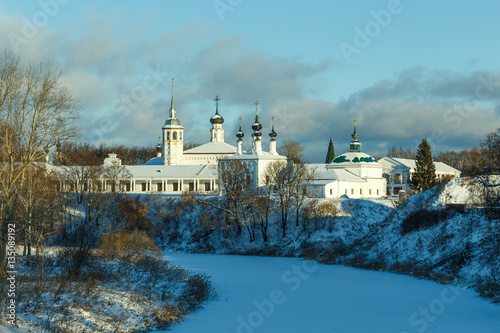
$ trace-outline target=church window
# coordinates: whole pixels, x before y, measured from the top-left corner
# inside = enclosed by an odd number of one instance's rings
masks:
[[[360,195],[364,194],[363,193],[362,189],[360,189]]]
[[[347,195],[347,189],[345,189],[345,195]]]
[[[333,193],[333,189],[330,189],[330,195],[334,194]]]
[[[175,131],[174,130],[172,138],[173,140],[177,140],[177,132]]]
[[[351,195],[354,194],[354,189],[352,187],[351,191]]]
[[[182,132],[179,132],[179,140],[182,140]]]
[[[394,175],[395,179],[395,183],[398,184],[402,184],[402,175],[398,173]]]
[[[369,195],[372,195],[372,189],[369,189]]]
[[[166,140],[170,140],[170,133],[168,130],[167,133]]]
[[[379,195],[379,189],[377,189],[377,195]]]

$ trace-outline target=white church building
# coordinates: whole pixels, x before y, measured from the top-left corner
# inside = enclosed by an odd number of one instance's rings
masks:
[[[225,143],[223,123],[224,119],[219,113],[219,97],[215,97],[215,113],[210,119],[210,142],[184,151],[184,129],[175,109],[174,100],[174,86],[172,81],[171,103],[167,118],[162,128],[162,135],[157,147],[157,156],[143,164],[122,166],[118,156],[111,154],[104,162],[104,166],[114,166],[124,176],[113,186],[111,179],[100,179],[99,188],[107,192],[117,184],[122,191],[130,193],[147,193],[180,194],[184,192],[196,192],[202,194],[219,194],[219,164],[228,163],[238,160],[244,162],[251,172],[255,188],[268,184],[265,172],[268,165],[276,161],[291,163],[290,159],[277,153],[277,145],[273,119],[269,140],[268,151],[263,150],[262,126],[259,121],[258,110],[259,102],[255,103],[255,121],[252,126],[252,147],[250,151],[243,151],[243,134],[240,117],[239,130],[236,135],[236,146]],[[345,196],[352,198],[376,198],[391,194],[397,194],[398,190],[404,189],[414,167],[410,160],[384,158],[379,161],[362,151],[356,130],[356,121],[354,121],[354,129],[349,147],[349,151],[336,157],[328,164],[308,164],[307,168],[314,171],[314,176],[305,189],[305,194],[311,197],[334,198]],[[80,186],[89,186],[89,184],[78,184],[68,176],[64,177],[65,167],[54,167],[63,175],[60,187],[63,191],[71,190]],[[451,175],[458,177],[460,172],[442,163],[436,163],[437,176]]]
[[[385,196],[386,184],[386,179],[382,177],[383,169],[382,165],[373,157],[365,153],[361,152],[361,144],[358,140],[359,136],[356,131],[356,121],[354,121],[354,130],[350,144],[349,151],[334,158],[330,164],[309,164],[308,167],[315,172],[314,180],[307,186],[307,195],[311,197],[330,198],[338,198],[342,196],[346,196],[350,198],[375,198]]]

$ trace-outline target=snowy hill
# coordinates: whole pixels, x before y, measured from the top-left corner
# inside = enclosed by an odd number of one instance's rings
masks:
[[[360,242],[351,247],[346,255],[336,258],[333,262],[353,264],[357,266],[374,268],[429,278],[445,283],[453,283],[469,287],[474,287],[484,296],[492,297],[499,302],[498,276],[500,265],[499,255],[500,247],[500,231],[497,220],[487,220],[482,210],[473,207],[482,204],[482,198],[478,194],[484,187],[480,184],[470,184],[461,179],[455,179],[447,184],[441,189],[437,187],[425,192],[411,197],[400,206],[385,223],[379,225],[377,230],[364,242]],[[452,209],[446,209],[446,204],[469,204],[462,213]],[[413,220],[417,222],[412,226],[408,223]]]
[[[264,242],[257,228],[255,240],[249,241],[250,226],[243,225],[241,231],[226,222],[222,211],[213,208],[220,205],[219,198],[206,198],[182,204],[178,200],[168,199],[166,210],[177,211],[177,215],[164,218],[161,237],[165,249],[181,250],[200,253],[245,254],[275,256],[300,256],[316,259],[325,263],[335,263],[371,269],[396,272],[436,280],[443,283],[452,283],[477,289],[482,295],[498,299],[498,287],[500,230],[497,222],[487,220],[481,210],[473,207],[481,204],[481,194],[484,188],[481,184],[470,184],[462,179],[456,179],[441,187],[436,187],[423,193],[412,196],[396,209],[393,200],[340,199],[335,201],[324,199],[309,200],[300,211],[298,226],[294,215],[289,218],[287,236],[283,238],[280,231],[280,213],[275,211],[269,218],[269,242]],[[446,209],[447,204],[463,204],[465,211]],[[336,207],[328,210],[315,209],[326,203]]]

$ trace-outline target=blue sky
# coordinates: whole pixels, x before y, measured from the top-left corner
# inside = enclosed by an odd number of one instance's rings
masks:
[[[63,70],[63,80],[80,100],[84,108],[80,117],[81,140],[98,144],[155,145],[169,109],[171,78],[175,77],[176,109],[185,130],[185,141],[207,142],[209,138],[210,118],[215,109],[213,98],[218,94],[221,98],[220,111],[225,120],[226,141],[233,144],[239,116],[243,116],[243,128],[248,148],[255,100],[260,100],[260,118],[266,134],[270,129],[271,117],[275,115],[278,140],[291,139],[299,141],[306,149],[306,158],[311,162],[322,162],[326,154],[328,139],[332,136],[338,154],[348,148],[354,118],[357,122],[363,151],[381,158],[393,144],[414,149],[423,136],[429,138],[435,152],[475,147],[483,137],[500,126],[500,46],[498,42],[500,2],[407,0],[395,1],[263,1],[259,0],[109,1],[44,0],[39,1],[3,1],[0,5],[0,46],[14,48],[25,62],[51,61]]]

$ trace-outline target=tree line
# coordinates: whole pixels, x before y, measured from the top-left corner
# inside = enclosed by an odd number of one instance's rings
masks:
[[[479,146],[469,149],[465,149],[457,151],[446,151],[433,155],[433,160],[437,162],[442,162],[460,171],[462,176],[474,176],[486,174],[498,174],[500,169],[500,128],[495,131],[487,134],[485,138],[479,142]],[[417,151],[408,148],[393,146],[388,151],[387,156],[396,158],[413,159],[417,159]]]

